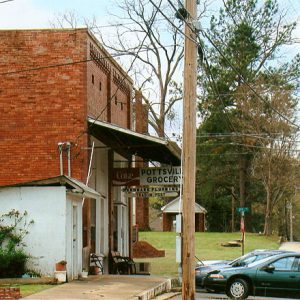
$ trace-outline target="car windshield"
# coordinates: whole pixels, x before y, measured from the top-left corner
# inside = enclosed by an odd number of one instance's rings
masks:
[[[249,253],[247,254],[242,256],[238,258],[237,258],[229,263],[229,265],[233,266],[237,265],[242,262],[246,261],[251,260],[252,256],[253,258],[253,253]]]
[[[250,264],[257,261],[261,261],[262,259],[267,258],[276,254],[277,253],[267,252],[259,252],[257,253],[249,253],[231,262],[230,265],[234,267],[241,266],[249,265]]]
[[[274,256],[274,258],[278,256],[279,255],[273,255],[271,256],[269,256],[262,259],[249,264],[248,267],[254,267],[258,265],[262,264],[270,260],[271,257],[273,258]]]

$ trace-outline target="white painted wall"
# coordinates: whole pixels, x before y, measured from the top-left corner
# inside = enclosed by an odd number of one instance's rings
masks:
[[[82,236],[82,223],[81,202],[77,199],[70,197],[67,198],[65,187],[60,186],[58,187],[12,187],[0,189],[0,215],[14,209],[18,210],[21,212],[28,211],[28,220],[32,219],[35,222],[29,228],[29,233],[24,240],[27,246],[25,249],[32,257],[28,266],[46,276],[53,276],[55,269],[55,263],[62,260],[67,260],[68,275],[70,279],[72,273],[70,260],[71,256],[70,247],[71,249],[71,240],[70,236],[71,228],[71,213],[70,208],[73,203],[78,203],[77,215],[78,219],[78,237]],[[78,270],[81,270],[81,257],[82,241],[80,237],[78,241],[80,251],[78,254]]]

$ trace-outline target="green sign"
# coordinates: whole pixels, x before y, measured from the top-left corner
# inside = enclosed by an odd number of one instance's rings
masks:
[[[248,212],[249,212],[249,208],[247,207],[240,207],[235,209],[238,211],[236,212],[240,213],[245,212],[243,213]]]

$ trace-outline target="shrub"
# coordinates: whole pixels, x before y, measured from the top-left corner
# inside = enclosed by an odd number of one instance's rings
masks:
[[[0,278],[8,278],[21,277],[21,275],[25,273],[26,269],[26,263],[29,257],[24,250],[25,245],[23,241],[24,237],[28,234],[28,227],[33,223],[32,219],[28,224],[26,218],[28,212],[21,213],[16,210],[12,210],[7,213],[0,216]]]

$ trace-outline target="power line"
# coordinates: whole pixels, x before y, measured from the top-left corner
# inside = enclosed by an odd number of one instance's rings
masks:
[[[97,61],[94,59],[87,59],[83,60],[80,60],[66,63],[62,63],[50,65],[41,66],[30,68],[13,71],[11,71],[0,73],[0,76],[11,75],[22,73],[26,72],[35,71],[46,69],[59,67],[73,65],[84,63],[92,61]],[[96,59],[99,60],[113,58],[128,55],[127,53],[115,53],[117,54],[112,54],[107,56],[103,56]],[[140,51],[138,52],[145,52],[149,50],[145,49]],[[165,47],[172,47],[172,45],[169,45]]]
[[[151,3],[166,20],[179,32],[184,36],[193,42],[198,45],[198,42],[189,36],[186,36],[186,35],[179,27],[174,24],[172,20],[170,20],[170,18],[163,12],[161,10],[153,1],[154,0],[149,0]]]
[[[92,29],[106,28],[117,27],[131,25],[135,25],[138,23],[136,22],[127,22],[125,23],[120,23],[105,25],[98,25],[90,26],[87,28]],[[164,19],[156,19],[156,21],[164,21]],[[9,1],[14,1],[12,0],[11,0]]]
[[[101,116],[107,108],[108,107],[108,103],[110,103],[115,96],[118,90],[119,90],[119,86],[118,86],[114,94],[112,95],[110,100],[102,110],[97,116],[94,120],[93,123],[89,124],[89,130]],[[130,65],[126,73],[127,75],[134,63],[138,57],[139,53],[140,52],[147,37],[147,34],[145,34],[145,36],[142,41],[135,56]],[[151,27],[155,19],[158,12],[159,6],[152,17],[152,21],[149,25],[149,27]],[[127,76],[123,76],[122,81],[121,79],[121,84],[124,82]],[[160,7],[162,0],[160,0]]]
[[[239,132],[231,133],[230,132],[226,133],[222,132],[224,133],[201,133],[196,136],[200,137],[204,136],[205,137],[211,137],[211,136],[215,137],[222,136],[256,136],[261,136],[278,135],[282,135],[282,133],[237,133]]]
[[[289,123],[294,126],[298,129],[300,129],[300,126],[295,123],[288,118],[275,108],[272,106],[259,94],[257,92],[243,77],[237,68],[234,66],[232,64],[228,59],[222,52],[209,36],[204,30],[201,30],[202,33],[213,46],[217,51],[227,62],[231,68],[236,74],[240,76],[243,81],[259,99],[268,104],[270,108]],[[159,10],[160,12],[173,26],[179,30],[179,29],[164,13]],[[175,11],[177,11],[176,6],[175,8],[174,4],[169,0],[168,1],[171,5]],[[183,19],[187,26],[191,26],[184,18]],[[149,1],[152,3],[155,7],[155,5],[152,0]],[[197,42],[196,40],[197,46],[202,46]],[[179,31],[183,34],[184,34],[181,30]],[[186,37],[189,38],[191,37]]]
[[[84,59],[86,60],[72,61],[74,62],[56,64],[43,66],[36,67],[25,69],[15,71],[11,71],[0,73],[0,76],[10,75],[14,75],[20,73],[35,71],[37,71],[45,69],[54,68],[64,66],[74,65],[84,63],[91,61],[94,61],[94,59]],[[101,59],[110,58],[116,56],[108,56],[106,57],[101,57]],[[115,55],[118,56],[120,55]]]
[[[275,112],[282,118],[292,125],[296,127],[299,131],[300,127],[300,126],[295,123],[288,118],[275,108],[268,103],[249,83],[245,80],[237,68],[234,66],[232,64],[229,60],[222,52],[218,47],[212,40],[206,32],[202,31],[201,30],[202,33],[208,40],[222,57],[223,58],[224,58],[229,65],[232,70],[238,75],[239,75],[242,80],[257,97],[265,103]]]
[[[280,150],[282,149],[266,147],[262,146],[252,145],[240,143],[233,142],[229,142],[227,143],[219,143],[209,144],[197,143],[197,146],[207,147],[224,146],[228,145],[228,146],[232,145],[233,146],[240,146],[252,148],[265,149],[275,151]],[[298,149],[286,149],[287,152],[300,152],[300,150]]]
[[[11,2],[15,0],[2,0],[4,1],[0,1],[0,4],[8,2]]]
[[[212,86],[216,93],[223,106],[224,110],[224,113],[228,121],[229,125],[233,131],[236,131],[233,124],[230,119],[226,110],[226,106],[222,98],[219,93],[219,91],[215,83],[215,80],[213,74],[212,74],[210,66],[206,56],[204,53],[204,50],[201,46],[201,50],[203,54],[205,63],[206,65],[209,77],[211,77],[212,85]],[[199,44],[200,46],[200,41]],[[198,47],[200,47],[199,45]]]

